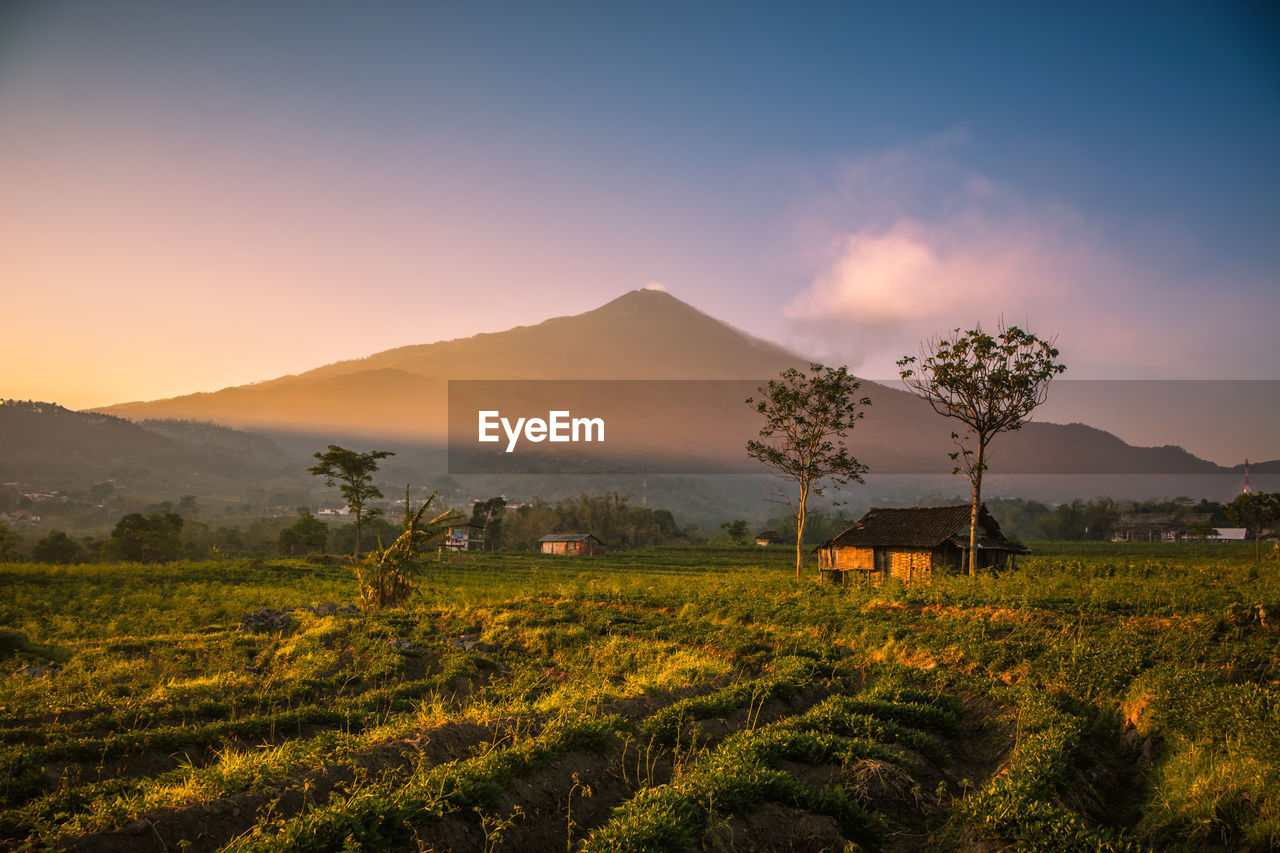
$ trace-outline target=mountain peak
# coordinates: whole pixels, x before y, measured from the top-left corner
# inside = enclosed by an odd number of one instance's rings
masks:
[[[687,303],[674,296],[669,291],[644,288],[640,288],[626,292],[596,308],[577,316],[584,316],[611,309],[644,307],[649,308],[656,308],[697,310]]]
[[[727,325],[662,290],[640,289],[625,293],[597,308],[577,315],[556,317],[528,326],[429,344],[406,346],[266,382],[147,403],[128,403],[104,409],[128,417],[173,417],[215,421],[233,426],[355,430],[359,428],[419,435],[443,408],[446,381],[461,379],[585,379],[608,380],[653,379],[768,379],[786,368],[806,363],[800,356]]]

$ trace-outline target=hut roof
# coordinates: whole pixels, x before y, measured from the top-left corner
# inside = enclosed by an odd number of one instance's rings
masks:
[[[587,539],[595,540],[598,544],[603,544],[598,538],[591,534],[587,533],[567,533],[565,534],[550,534],[541,538],[538,542],[573,542],[584,541]]]
[[[971,506],[966,504],[938,507],[872,508],[853,525],[835,537],[821,544],[816,548],[867,547],[933,548],[952,540],[961,547],[968,548]],[[1006,539],[1001,532],[998,523],[982,505],[979,510],[978,548],[1017,551],[1026,550]]]
[[[1118,526],[1123,527],[1146,527],[1171,529],[1185,526],[1192,523],[1203,523],[1211,521],[1211,514],[1205,513],[1126,513],[1121,515]]]

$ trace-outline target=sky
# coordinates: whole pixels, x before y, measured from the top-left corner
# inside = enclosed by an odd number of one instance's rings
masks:
[[[75,408],[170,396],[272,378],[398,346],[472,335],[591,309],[637,287],[654,286],[744,330],[873,378],[896,376],[895,361],[948,330],[1008,322],[1056,339],[1072,379],[1280,379],[1280,17],[1269,3],[1108,3],[220,2],[40,2],[0,4],[0,295],[4,304],[0,397],[51,400]]]

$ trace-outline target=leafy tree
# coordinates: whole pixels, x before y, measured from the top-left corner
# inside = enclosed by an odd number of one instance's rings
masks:
[[[746,541],[748,534],[748,525],[745,520],[740,519],[730,522],[725,522],[720,525],[732,542],[737,545],[741,545]]]
[[[17,542],[17,535],[2,521],[0,521],[0,564],[7,563],[16,548]]]
[[[807,374],[792,367],[783,371],[780,377],[757,389],[759,397],[745,400],[766,420],[759,433],[760,440],[750,440],[746,446],[747,453],[781,476],[795,482],[799,490],[798,501],[791,505],[796,519],[796,579],[799,580],[803,561],[803,541],[808,499],[812,495],[821,496],[824,482],[829,481],[838,488],[850,482],[863,482],[861,475],[868,469],[849,454],[844,440],[871,402],[867,397],[855,398],[861,384],[848,374],[846,367],[831,368],[813,362]]]
[[[1069,503],[1064,503],[1043,514],[1036,520],[1035,529],[1044,539],[1082,541],[1104,541],[1110,538],[1119,519],[1119,515],[1112,500],[1105,498],[1084,502],[1077,498]]]
[[[176,512],[185,517],[195,517],[198,513],[197,500],[196,496],[189,494],[183,494],[180,498],[176,508]]]
[[[1020,429],[1046,397],[1048,382],[1067,368],[1056,361],[1059,355],[1053,340],[1045,341],[1015,326],[1002,327],[995,336],[982,331],[980,327],[962,334],[957,328],[951,339],[934,339],[923,347],[919,362],[912,355],[897,361],[903,382],[912,393],[929,403],[938,414],[962,422],[968,431],[962,436],[955,432],[950,435],[959,449],[949,457],[957,463],[952,474],[963,473],[971,485],[971,516],[969,546],[969,575],[976,576],[978,511],[981,504],[983,474],[988,469],[988,445],[996,434]]]
[[[314,454],[318,464],[306,470],[313,475],[325,477],[325,486],[333,487],[337,484],[353,516],[355,531],[355,541],[353,556],[358,557],[360,552],[362,523],[364,518],[381,515],[380,508],[367,508],[368,501],[383,497],[381,491],[373,484],[372,477],[378,466],[379,460],[395,454],[391,452],[378,450],[367,453],[360,453],[330,444],[328,450]]]
[[[180,536],[184,521],[182,517],[172,512],[163,511],[144,516],[140,513],[131,513],[123,516],[114,528],[104,550],[107,555],[127,561],[148,563],[177,560],[181,550]]]
[[[1232,522],[1244,525],[1253,531],[1255,542],[1255,562],[1260,562],[1260,540],[1264,526],[1280,521],[1280,493],[1250,492],[1239,495],[1223,508]]]
[[[606,543],[610,549],[648,546],[689,540],[692,534],[680,525],[668,510],[644,507],[634,508],[627,505],[628,497],[613,492],[599,496],[579,495],[551,504],[536,497],[529,503],[506,511],[503,526],[504,547],[537,549],[537,540],[548,533],[577,531],[592,533]]]
[[[485,550],[496,550],[499,546],[502,533],[502,523],[505,516],[507,503],[504,497],[499,496],[473,504],[470,523],[484,531],[484,544]]]
[[[82,559],[82,547],[62,531],[54,530],[40,540],[33,549],[32,555],[34,560],[38,562],[56,564],[68,564],[77,562]]]
[[[821,508],[812,509],[807,512],[803,540],[804,545],[811,548],[821,542],[834,537],[848,528],[855,521],[847,513],[845,508],[841,507],[835,514]],[[797,531],[797,519],[794,513],[788,513],[766,520],[766,527],[775,532],[784,540],[794,538]]]
[[[102,504],[112,495],[115,489],[114,485],[109,482],[101,482],[91,486],[89,490],[89,496],[92,502],[96,504]]]
[[[392,542],[399,534],[399,524],[387,520],[383,515],[365,519],[362,537],[372,542]],[[351,554],[355,545],[355,526],[348,522],[330,528],[327,551],[336,554]]]
[[[1193,555],[1198,556],[1199,552],[1199,547],[1207,538],[1218,534],[1218,530],[1216,529],[1211,521],[1196,521],[1188,522],[1185,526],[1186,533],[1196,543],[1193,550]]]
[[[388,548],[379,547],[368,554],[356,569],[362,604],[367,609],[380,609],[402,603],[408,599],[421,554],[441,540],[452,526],[463,520],[464,516],[451,510],[440,512],[424,520],[438,494],[434,493],[415,511],[411,508],[407,486],[401,535]]]
[[[1039,501],[1018,499],[997,499],[986,502],[986,506],[998,523],[1002,531],[1008,538],[1019,541],[1037,538],[1042,535],[1040,531],[1040,522],[1052,513],[1049,507]]]
[[[297,556],[315,552],[324,552],[328,537],[329,529],[325,523],[311,515],[309,511],[303,511],[294,523],[280,532],[279,539],[280,551],[287,556]]]

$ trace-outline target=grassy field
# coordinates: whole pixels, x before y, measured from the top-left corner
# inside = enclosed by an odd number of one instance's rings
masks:
[[[1277,566],[1223,546],[1200,558],[1179,546],[1044,545],[999,578],[944,579],[928,587],[842,590],[790,581],[787,550],[673,549],[582,559],[507,554],[464,556],[427,566],[413,607],[379,613],[329,612],[358,597],[349,570],[299,563],[0,567],[0,847],[18,850],[712,850],[1273,849],[1280,841],[1280,585]],[[295,607],[285,628],[256,632],[240,626],[243,613]]]

